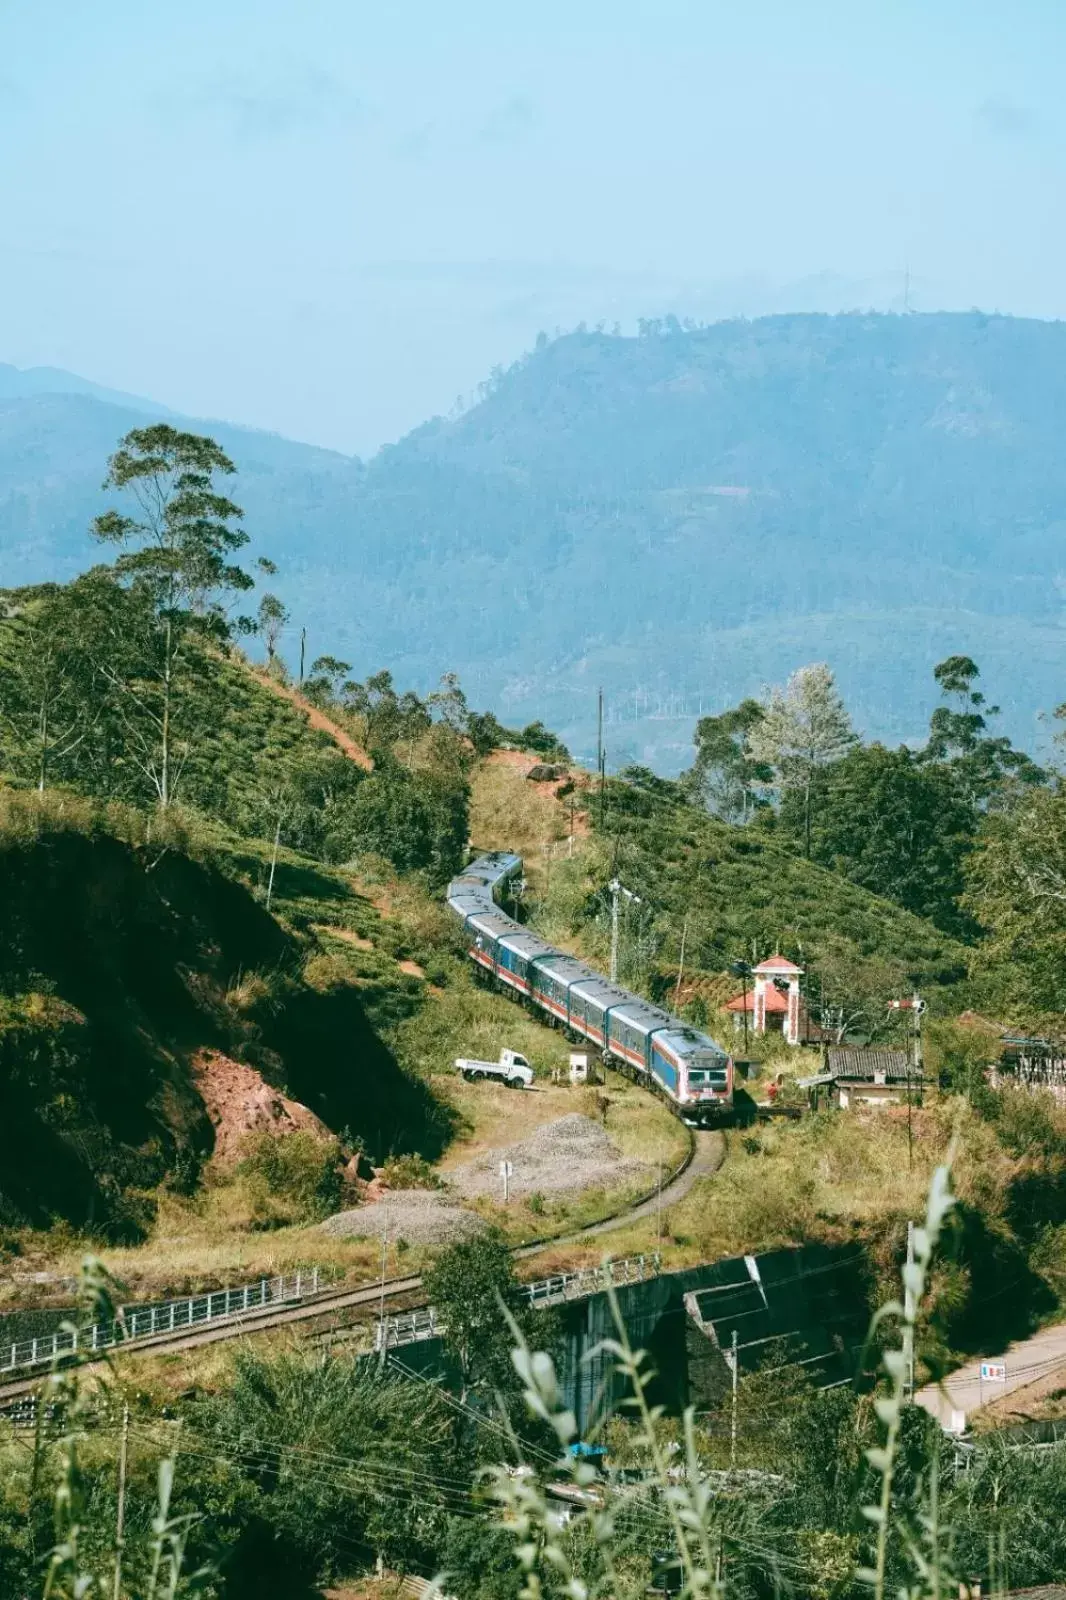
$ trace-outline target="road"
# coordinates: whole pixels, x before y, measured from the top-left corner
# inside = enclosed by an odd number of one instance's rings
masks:
[[[927,1385],[917,1392],[914,1400],[947,1427],[951,1426],[953,1412],[968,1418],[976,1411],[1049,1376],[1059,1368],[1066,1368],[1066,1323],[1060,1323],[1010,1345],[1004,1353],[975,1359],[953,1372],[941,1386]],[[1005,1381],[982,1381],[980,1373],[982,1361],[998,1363],[1006,1368]]]

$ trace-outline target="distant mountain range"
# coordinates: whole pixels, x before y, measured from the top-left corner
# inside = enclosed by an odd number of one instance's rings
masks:
[[[456,419],[434,419],[366,463],[261,433],[210,424],[242,471],[238,492],[258,547],[276,559],[295,634],[306,624],[310,654],[328,651],[351,661],[358,675],[388,664],[399,681],[427,688],[443,670],[458,669],[473,701],[512,721],[541,716],[584,753],[594,741],[596,687],[606,690],[608,751],[614,765],[638,758],[670,771],[687,762],[692,720],[814,659],[830,662],[863,731],[891,739],[920,737],[932,702],[931,665],[954,650],[973,654],[1010,731],[1031,748],[1047,737],[1039,716],[1066,698],[1066,324],[957,314],[782,316],[686,330],[674,322],[648,324],[637,338],[578,332],[548,343],[491,381],[478,404]],[[0,583],[69,575],[94,557],[85,529],[99,504],[104,461],[120,433],[162,410],[60,374],[0,367]]]
[[[0,401],[58,394],[71,394],[85,396],[110,404],[128,407],[144,413],[159,416],[174,415],[167,408],[144,398],[101,386],[72,373],[54,367],[39,367],[22,369],[0,362]]]

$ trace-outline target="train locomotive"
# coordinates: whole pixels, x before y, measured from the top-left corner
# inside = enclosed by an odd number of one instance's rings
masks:
[[[462,924],[469,958],[504,991],[524,1000],[569,1034],[599,1048],[606,1062],[659,1095],[687,1123],[706,1124],[722,1120],[733,1106],[733,1060],[715,1041],[662,1009],[609,981],[581,960],[555,948],[506,915],[499,902],[508,885],[521,876],[522,858],[511,853],[489,852],[469,864],[449,885],[446,903]]]

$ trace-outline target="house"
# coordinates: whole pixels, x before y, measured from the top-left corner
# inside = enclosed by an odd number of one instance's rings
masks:
[[[861,1105],[906,1104],[909,1096],[912,1104],[921,1104],[923,1089],[933,1081],[925,1078],[908,1051],[890,1048],[827,1046],[824,1053],[824,1072],[816,1079],[804,1081],[817,1095],[823,1087],[842,1109]]]
[[[1060,1106],[1066,1106],[1066,1043],[1060,1038],[1028,1037],[1017,1034],[1005,1025],[968,1010],[959,1017],[959,1024],[985,1040],[987,1048],[986,1080],[992,1088],[1015,1087],[1034,1093],[1050,1094]]]

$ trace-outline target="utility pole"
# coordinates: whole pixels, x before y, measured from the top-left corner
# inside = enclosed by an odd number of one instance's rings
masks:
[[[641,903],[640,898],[626,889],[616,877],[610,881],[609,887],[612,897],[612,917],[610,971],[610,981],[616,984],[618,977],[619,936],[620,930],[620,898],[624,895],[626,899],[637,904]]]
[[[688,915],[686,914],[683,925],[678,975],[675,990],[675,1014],[678,1009],[683,975],[688,922]]]
[[[576,795],[572,792],[570,797],[569,812],[570,810],[569,827],[569,843],[568,858],[572,860],[574,851],[574,836]]]
[[[916,1312],[914,1294],[910,1284],[911,1270],[914,1265],[914,1223],[909,1219],[907,1237],[907,1269],[904,1274],[905,1294],[905,1359],[906,1363],[905,1390],[907,1400],[913,1399],[915,1384],[915,1368],[914,1323]]]
[[[270,910],[279,849],[281,826],[281,813],[279,809],[276,825],[266,897],[266,910]]]
[[[128,1402],[123,1405],[123,1414],[119,1461],[115,1546],[115,1564],[113,1594],[113,1600],[121,1600],[122,1582],[122,1559],[123,1551],[126,1487],[129,1429],[129,1407]]]
[[[299,680],[299,684],[301,687],[304,680],[305,664],[306,626],[301,628],[300,651]]]
[[[741,960],[732,964],[731,970],[735,975],[740,977],[742,982],[742,1016],[745,1057],[748,1049],[748,1023],[747,1002],[748,992],[747,979],[751,972],[751,966],[745,961]]]
[[[663,1156],[660,1148],[658,1167],[657,1208],[657,1252],[661,1257],[662,1245],[662,1209],[663,1165]]]
[[[382,1365],[387,1359],[387,1336],[385,1325],[386,1277],[389,1234],[389,1212],[386,1204],[384,1215],[384,1228],[382,1246],[381,1278],[379,1314],[379,1325],[382,1337]]]
[[[601,687],[598,691],[598,724],[597,765],[599,785],[600,813],[600,824],[602,828],[604,818],[605,796],[605,754],[603,742],[603,691]]]
[[[736,1329],[732,1329],[731,1342],[732,1391],[731,1402],[730,1472],[734,1471],[736,1467],[737,1442],[738,1404],[738,1337]]]
[[[922,1060],[921,1019],[924,1006],[916,989],[912,997],[913,1037],[913,1059],[914,1075],[920,1087],[923,1074]],[[909,1170],[913,1162],[913,1095],[910,1082],[908,1082],[908,1148]]]
[[[913,1168],[913,1103],[912,1080],[916,1078],[920,1088],[923,1080],[923,1067],[921,1021],[926,1005],[916,990],[910,999],[889,1001],[891,1009],[903,1011],[909,1010],[912,1015],[912,1048],[907,1057],[908,1159],[908,1170]]]
[[[597,772],[601,774],[603,763],[603,691],[601,687],[598,691]]]

